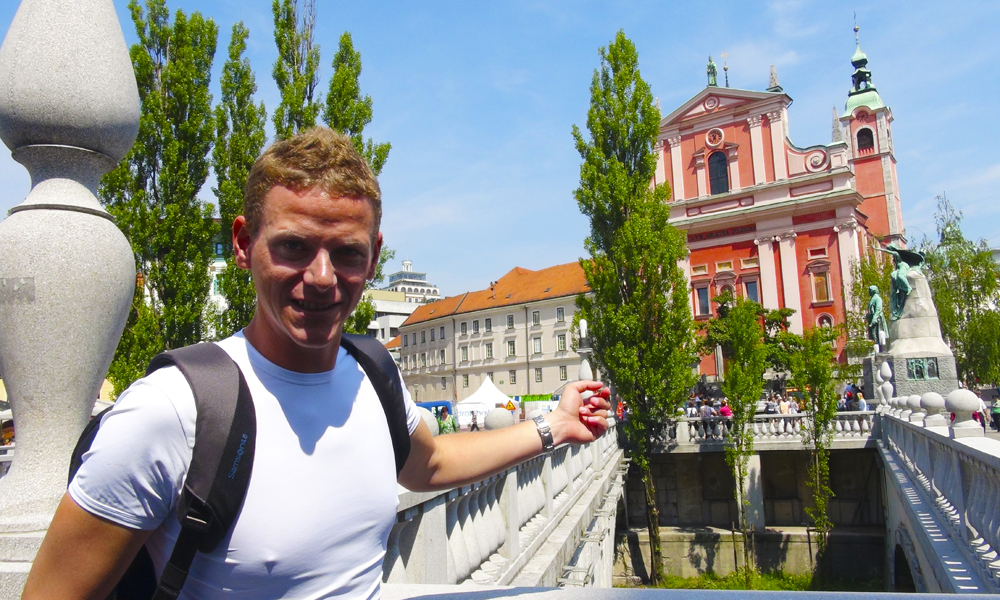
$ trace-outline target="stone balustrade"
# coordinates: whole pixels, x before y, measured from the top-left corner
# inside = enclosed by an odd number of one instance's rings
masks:
[[[664,428],[662,443],[673,452],[690,452],[722,450],[729,435],[730,420],[722,417],[714,417],[710,419],[692,418],[680,418],[670,426]],[[805,447],[811,416],[807,413],[791,414],[757,414],[750,423],[756,450],[800,449]],[[839,412],[829,426],[832,433],[832,449],[863,447],[869,445],[875,425],[876,411]]]
[[[914,511],[917,523],[909,523],[912,529],[927,529],[927,554],[946,557],[945,565],[934,575],[941,584],[954,578],[954,591],[968,590],[1000,592],[1000,442],[984,437],[984,429],[970,416],[979,408],[979,399],[969,390],[954,390],[944,401],[935,393],[891,399],[884,408],[880,423],[881,445],[889,470],[899,468],[898,480],[908,482],[915,489],[906,493],[908,500],[921,508]],[[974,571],[976,576],[951,577],[949,572],[961,569]],[[946,551],[947,544],[953,544],[958,551]],[[949,413],[955,413],[955,419],[951,422]]]
[[[584,548],[590,542],[605,542],[606,532],[592,530],[595,523],[613,534],[614,518],[602,513],[615,510],[621,490],[623,454],[618,447],[614,423],[606,434],[594,443],[581,446],[560,446],[551,452],[529,460],[483,481],[439,493],[414,493],[401,488],[397,519],[389,538],[383,578],[387,583],[454,584],[469,582],[486,585],[526,584],[555,586],[560,576],[581,570],[594,580],[594,564],[574,564],[583,555],[588,563],[596,563],[592,549]],[[541,555],[540,549],[560,540],[565,542],[549,560],[555,567],[526,577],[527,566]],[[610,586],[611,545],[607,543],[607,581]]]

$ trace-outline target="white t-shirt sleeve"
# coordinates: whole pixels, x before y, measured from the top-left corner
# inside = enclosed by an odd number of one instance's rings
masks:
[[[403,391],[403,396],[406,414],[406,418],[409,434],[412,436],[416,429],[421,419],[420,414],[407,389],[401,373],[399,374],[401,386]]]
[[[68,490],[73,500],[87,512],[132,529],[152,530],[159,526],[171,512],[180,493],[192,456],[196,418],[193,394],[183,375],[174,366],[157,371],[148,377],[134,383],[119,399],[112,410],[104,416],[102,425]]]

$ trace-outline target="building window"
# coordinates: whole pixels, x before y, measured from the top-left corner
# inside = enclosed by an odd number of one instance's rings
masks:
[[[412,342],[415,346],[417,343],[417,332],[413,332],[412,337]]]
[[[461,335],[467,335],[467,323],[463,321],[460,325],[460,331]]]
[[[426,342],[426,332],[425,330],[420,332],[421,336],[421,344],[427,343]]]
[[[828,302],[831,300],[831,296],[829,278],[829,271],[823,271],[821,272],[816,272],[812,274],[813,281],[814,301],[818,303]]]
[[[420,358],[420,366],[422,367],[426,367],[426,353],[421,353]]]
[[[566,334],[561,334],[557,336],[557,351],[566,351]]]
[[[435,341],[435,330],[432,328],[430,331],[430,340],[431,342]]]
[[[474,320],[472,323],[472,331],[475,335],[479,333],[479,320]]]
[[[441,380],[441,386],[443,390],[446,390],[447,388],[447,379],[446,377],[442,377]]]
[[[462,377],[463,381],[463,387],[468,389],[469,385],[469,375],[464,373]]]
[[[516,371],[511,369],[508,373],[508,379],[510,384],[512,385],[516,384]]]
[[[535,368],[534,372],[535,376],[535,381],[536,383],[540,383],[543,381],[542,376],[542,369],[540,368]]]
[[[533,311],[532,314],[532,326],[536,326],[540,325],[540,312],[538,311]]]
[[[402,337],[403,345],[404,347],[408,347],[409,336],[404,334]]]
[[[760,303],[759,292],[759,282],[756,280],[747,280],[744,284],[746,294],[746,298],[752,301]]]
[[[559,379],[562,381],[566,381],[568,378],[567,367],[564,365],[559,367]]]
[[[857,134],[857,148],[859,153],[875,149],[874,148],[874,138],[872,130],[868,128],[861,128]]]
[[[468,347],[466,346],[462,346],[461,349],[461,360],[464,362],[468,361]]]
[[[446,361],[446,357],[445,350],[443,349],[441,350],[440,351],[440,363],[445,365]]]
[[[492,319],[490,318],[486,318],[484,322],[484,326],[485,332],[489,333],[490,332],[492,331]]]
[[[513,329],[514,327],[514,314],[510,314],[506,316],[507,329]]]
[[[556,310],[556,321],[560,323],[561,323],[565,322],[565,311],[563,307],[558,307]]]
[[[516,356],[516,340],[508,340],[507,343],[507,356],[510,357]]]
[[[493,345],[491,342],[485,344],[485,358],[490,359],[494,358],[493,357]]]
[[[710,156],[708,161],[710,184],[710,192],[712,195],[725,193],[729,192],[728,163],[727,158],[724,152],[715,152]]]
[[[487,376],[490,380],[491,382],[494,381],[494,373],[492,372],[487,372]]]
[[[809,260],[828,257],[828,251],[826,247],[820,247],[816,248],[809,248],[807,252]]]
[[[708,287],[700,287],[696,289],[697,301],[697,314],[700,316],[710,316],[711,312],[710,300]]]
[[[445,330],[444,326],[441,326],[439,331],[440,335],[440,339],[445,339]]]
[[[533,353],[538,354],[542,353],[542,342],[540,337],[536,337],[532,339],[533,347]]]

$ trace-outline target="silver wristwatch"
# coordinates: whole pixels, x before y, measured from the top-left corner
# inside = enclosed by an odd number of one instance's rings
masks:
[[[542,414],[532,419],[537,427],[539,435],[543,444],[543,452],[551,452],[554,448],[554,442],[550,425],[547,420]]]

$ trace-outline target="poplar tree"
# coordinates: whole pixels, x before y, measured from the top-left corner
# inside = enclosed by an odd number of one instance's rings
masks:
[[[227,307],[217,315],[215,334],[220,340],[245,327],[253,316],[256,304],[256,293],[249,271],[241,269],[235,264],[230,235],[232,223],[243,211],[243,191],[251,166],[261,152],[266,139],[265,129],[266,113],[264,103],[255,104],[253,97],[257,89],[255,78],[248,59],[244,57],[249,32],[240,21],[233,26],[228,52],[228,59],[223,68],[221,82],[222,98],[215,110],[216,140],[212,155],[212,165],[216,175],[217,187],[213,189],[218,199],[222,228],[220,237],[227,266],[218,278],[219,290],[225,299]]]
[[[650,583],[656,585],[663,579],[656,487],[649,463],[666,419],[674,415],[696,379],[691,366],[696,356],[688,283],[677,262],[688,255],[684,236],[669,224],[668,187],[664,184],[651,186],[656,162],[654,149],[660,117],[647,83],[640,77],[636,48],[621,30],[610,45],[599,50],[600,66],[594,71],[587,122],[588,138],[575,125],[572,134],[581,157],[580,184],[574,194],[581,210],[590,220],[590,234],[584,243],[591,257],[580,261],[593,294],[577,298],[578,315],[589,322],[595,363],[609,376],[619,394],[628,405],[629,417],[623,424],[630,445],[632,462],[640,471],[645,488],[646,513],[650,544]]]
[[[361,54],[354,49],[351,34],[344,31],[339,41],[339,46],[332,63],[333,71],[330,81],[323,117],[324,121],[333,129],[350,137],[356,149],[366,160],[376,176],[380,175],[392,146],[389,142],[377,143],[363,137],[363,129],[371,122],[373,114],[371,96],[361,95],[359,78],[362,70]]]
[[[301,7],[298,0],[273,0],[272,9],[274,21],[274,37],[278,52],[278,57],[273,65],[272,74],[280,93],[281,100],[272,117],[277,139],[287,139],[299,131],[314,126],[322,108],[322,100],[315,95],[319,81],[320,47],[313,42],[316,15],[315,0],[303,0]]]
[[[196,12],[189,16],[178,9],[171,23],[169,12],[163,0],[146,0],[145,10],[134,0],[129,5],[139,42],[129,49],[140,96],[141,113],[138,139],[125,159],[101,181],[100,198],[130,241],[135,254],[138,285],[125,332],[108,375],[118,393],[143,373],[150,358],[162,350],[200,342],[205,331],[205,314],[210,285],[209,267],[213,258],[212,241],[219,228],[213,220],[213,206],[196,197],[208,175],[208,156],[214,140],[214,124],[209,87],[218,31],[215,23]]]

